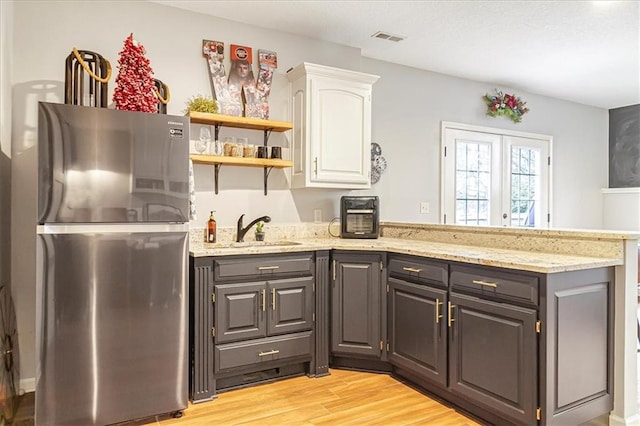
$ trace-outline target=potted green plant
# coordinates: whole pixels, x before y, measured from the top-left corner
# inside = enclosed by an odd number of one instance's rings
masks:
[[[217,101],[209,97],[201,95],[197,95],[188,99],[186,103],[187,107],[185,111],[186,114],[193,111],[193,112],[216,113],[218,112],[218,106]]]
[[[256,224],[256,226],[255,237],[256,241],[264,241],[265,234],[264,231],[264,223],[265,222],[261,221]]]

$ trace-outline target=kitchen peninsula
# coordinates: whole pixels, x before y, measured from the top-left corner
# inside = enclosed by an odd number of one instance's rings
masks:
[[[197,372],[199,383],[192,379],[191,388],[193,401],[215,398],[216,389],[237,387],[250,376],[307,374],[311,376],[327,374],[329,365],[392,372],[492,422],[520,424],[577,424],[610,412],[609,424],[629,425],[638,420],[635,319],[638,234],[610,231],[574,231],[389,223],[381,223],[381,238],[373,240],[350,240],[330,237],[325,223],[270,227],[266,242],[203,244],[200,232],[192,232],[190,250],[192,258],[192,307],[200,316],[191,322],[205,325],[192,336],[192,370]],[[231,309],[244,304],[269,313],[264,334],[241,337],[246,322],[257,315],[242,315]],[[359,324],[353,310],[365,310],[369,323]],[[238,359],[237,355],[254,350],[259,361]],[[231,230],[219,230],[219,240],[232,242]],[[291,322],[285,317],[309,311],[313,314],[308,321],[300,314]],[[219,313],[223,310],[228,321],[227,328],[221,328]],[[293,310],[281,311],[287,300],[296,302]],[[255,285],[248,292],[232,293],[244,285]]]

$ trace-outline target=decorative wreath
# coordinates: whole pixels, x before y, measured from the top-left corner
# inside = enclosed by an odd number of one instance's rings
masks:
[[[526,102],[522,101],[521,98],[514,95],[504,94],[496,89],[495,89],[495,95],[485,94],[483,98],[487,105],[487,115],[494,117],[499,116],[506,116],[517,123],[522,120],[522,116],[530,110],[526,106]]]
[[[373,142],[371,145],[371,183],[374,184],[378,182],[380,178],[382,173],[386,170],[387,166],[387,162],[385,158],[381,155],[382,151],[381,146],[377,143]]]

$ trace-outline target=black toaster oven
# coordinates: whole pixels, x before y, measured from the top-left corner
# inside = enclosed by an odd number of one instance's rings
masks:
[[[379,200],[377,196],[341,196],[341,238],[364,238],[374,239],[379,237]]]

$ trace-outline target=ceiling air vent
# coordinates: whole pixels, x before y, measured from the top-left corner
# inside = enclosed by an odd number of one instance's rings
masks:
[[[395,35],[385,32],[379,31],[374,34],[371,37],[397,42],[401,41],[405,39],[405,37],[397,35]]]

